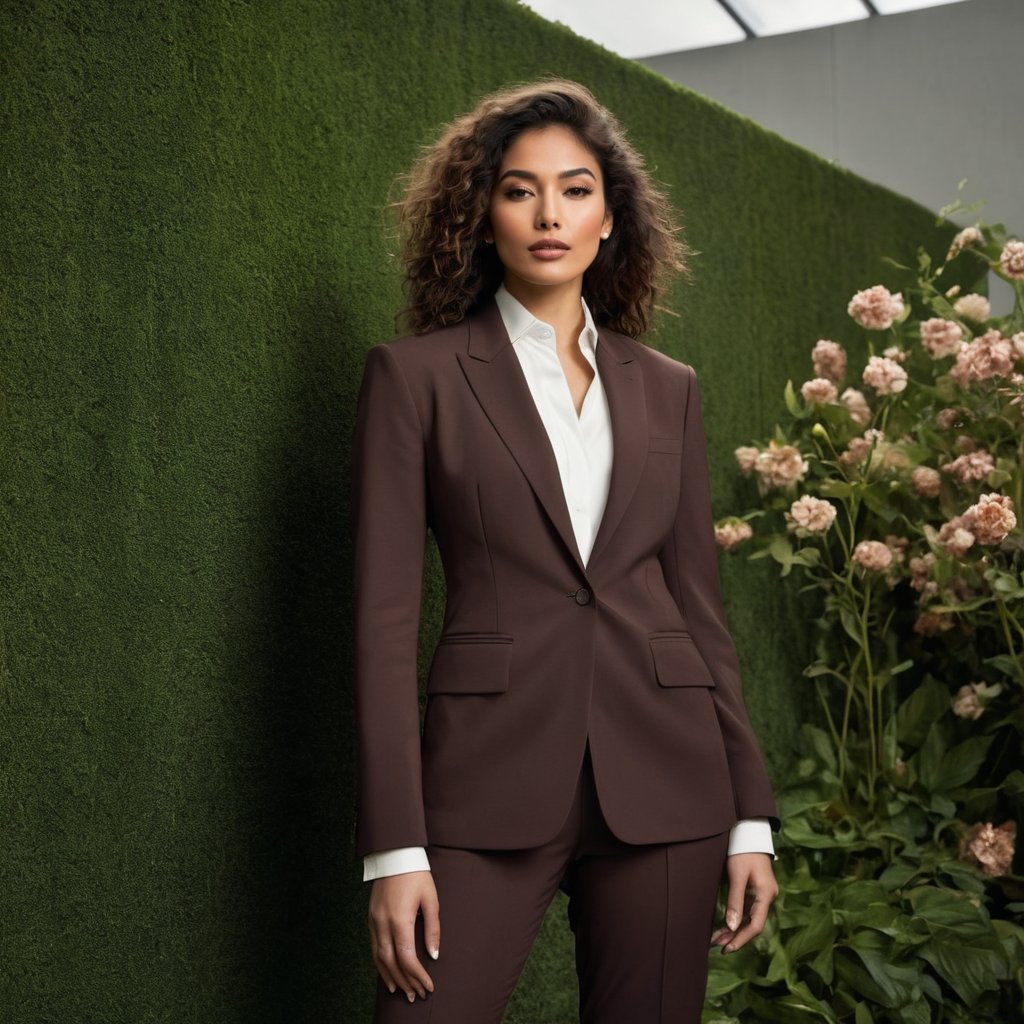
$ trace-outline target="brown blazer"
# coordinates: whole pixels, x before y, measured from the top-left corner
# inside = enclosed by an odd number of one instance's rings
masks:
[[[742,699],[737,658],[723,615],[710,508],[705,441],[694,370],[619,333],[600,328],[596,359],[611,412],[614,458],[607,504],[587,567],[580,560],[552,449],[494,301],[455,326],[371,348],[358,401],[353,455],[357,696],[360,784],[357,854],[428,843],[478,849],[528,848],[553,838],[569,810],[588,737],[598,793],[609,827],[630,844],[678,841],[723,833],[739,819],[777,816],[764,766]],[[448,587],[443,630],[430,667],[422,739],[417,694],[417,647],[426,528],[434,531]]]

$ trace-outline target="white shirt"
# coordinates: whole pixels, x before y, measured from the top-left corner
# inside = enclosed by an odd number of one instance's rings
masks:
[[[584,564],[588,561],[607,500],[613,457],[613,439],[607,398],[597,370],[596,353],[598,334],[589,309],[583,300],[584,327],[578,339],[580,350],[595,372],[577,416],[569,386],[558,356],[554,328],[536,318],[501,285],[495,295],[496,303],[554,452],[579,552]],[[372,853],[364,857],[364,881],[430,868],[426,852],[421,846]],[[728,854],[763,852],[775,856],[770,827],[766,819],[752,819],[739,822],[731,829]]]

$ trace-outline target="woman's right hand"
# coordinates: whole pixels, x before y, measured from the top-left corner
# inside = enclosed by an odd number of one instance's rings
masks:
[[[369,923],[371,947],[375,964],[385,984],[393,994],[397,988],[402,988],[410,1002],[414,1002],[417,994],[422,998],[433,991],[433,982],[416,955],[415,926],[418,913],[423,914],[424,940],[427,951],[434,960],[438,958],[440,941],[439,902],[431,871],[415,871],[376,879],[372,884],[369,909]]]

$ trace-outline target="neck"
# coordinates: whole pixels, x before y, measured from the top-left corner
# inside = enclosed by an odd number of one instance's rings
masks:
[[[585,320],[582,307],[580,282],[570,282],[563,286],[535,286],[507,274],[504,282],[506,289],[516,299],[535,317],[553,326],[560,342],[575,344],[583,328]]]

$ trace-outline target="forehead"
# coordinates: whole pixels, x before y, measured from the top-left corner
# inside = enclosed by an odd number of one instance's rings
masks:
[[[596,175],[600,174],[599,162],[594,155],[569,128],[562,125],[546,125],[522,132],[511,141],[503,154],[500,166],[501,171],[511,168],[530,170],[550,169],[556,172],[570,168],[586,167]]]

